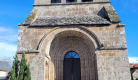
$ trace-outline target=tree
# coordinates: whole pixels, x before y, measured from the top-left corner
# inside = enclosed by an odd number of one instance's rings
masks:
[[[18,80],[18,76],[19,68],[19,62],[17,54],[16,55],[14,59],[12,69],[9,74],[9,80]]]
[[[9,73],[9,80],[31,80],[31,75],[30,68],[29,67],[31,66],[26,64],[27,60],[25,58],[25,54],[24,52],[22,56],[21,63],[18,59],[17,53],[14,59],[12,69]]]
[[[19,80],[25,80],[27,76],[27,80],[31,80],[31,74],[30,70],[29,65],[26,64],[27,60],[25,58],[25,53],[23,53],[22,58],[20,64],[19,78]]]
[[[9,74],[9,79],[7,80],[17,80],[15,77],[15,66],[12,66],[12,69]]]
[[[30,69],[30,65],[28,65],[27,68],[27,77],[28,79],[26,80],[31,80],[31,74]]]

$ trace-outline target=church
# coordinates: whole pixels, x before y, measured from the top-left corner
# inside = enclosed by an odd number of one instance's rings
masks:
[[[111,1],[107,0],[35,0],[33,5],[33,9],[26,19],[24,23],[18,24],[19,28],[18,33],[18,42],[17,53],[20,60],[24,51],[26,53],[27,62],[30,66],[32,80],[131,80],[130,73],[127,48],[125,30],[125,24],[119,24],[121,21],[114,8],[111,4]]]

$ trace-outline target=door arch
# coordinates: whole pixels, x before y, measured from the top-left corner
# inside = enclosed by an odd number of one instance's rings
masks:
[[[47,38],[50,34],[48,34],[48,36],[42,40],[43,43],[41,47],[41,51],[44,52],[45,52],[45,57],[49,59],[49,69],[48,67],[49,72],[47,73],[45,71],[45,74],[48,74],[49,78],[48,80],[63,80],[63,68],[64,58],[67,53],[71,51],[75,51],[79,56],[80,58],[81,74],[81,79],[84,80],[97,80],[97,68],[96,64],[98,63],[96,61],[95,48],[96,50],[98,45],[95,45],[96,43],[92,41],[96,39],[91,40],[91,38],[89,34],[87,35],[80,31],[76,31],[76,28],[73,28],[73,30],[71,30],[72,28],[70,30],[60,31],[62,32],[52,34],[51,37]],[[44,44],[46,45],[44,48]]]
[[[81,80],[81,70],[80,63],[80,59],[79,55],[75,52],[73,51],[71,51],[67,53],[64,58],[63,67],[63,80]]]

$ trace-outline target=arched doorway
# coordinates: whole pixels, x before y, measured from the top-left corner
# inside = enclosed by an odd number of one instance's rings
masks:
[[[63,80],[81,80],[81,73],[80,62],[80,58],[78,54],[75,52],[71,51],[67,53],[64,58],[63,67]]]
[[[45,59],[48,63],[48,69],[47,73],[45,70],[45,75],[46,77],[48,73],[48,79],[46,78],[45,80],[64,80],[63,78],[64,76],[63,65],[65,57],[66,54],[71,51],[75,51],[79,56],[80,58],[80,62],[81,80],[97,80],[97,68],[96,64],[97,64],[96,60],[95,49],[99,48],[98,47],[97,41],[95,41],[95,37],[92,37],[88,34],[80,30],[78,31],[75,30],[77,28],[71,28],[71,27],[69,28],[74,30],[68,30],[63,31],[64,29],[64,28],[59,32],[58,30],[54,31],[54,35],[53,36],[53,32],[47,35],[46,38],[44,38],[43,42],[40,48],[44,48],[40,50],[44,52],[45,52]],[[69,79],[67,80],[71,80],[73,79]],[[47,69],[47,67],[44,68]],[[48,40],[45,40],[46,39]],[[44,45],[45,44],[47,45]]]

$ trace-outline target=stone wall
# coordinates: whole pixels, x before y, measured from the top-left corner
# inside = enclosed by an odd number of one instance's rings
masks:
[[[44,17],[43,16],[47,17],[54,16],[63,16],[78,15],[93,15],[98,14],[98,13],[103,7],[104,6],[108,6],[111,4],[109,3],[102,3],[100,4],[77,4],[63,5],[58,5],[54,6],[56,5],[42,6],[34,6],[34,8],[36,15],[40,16]]]
[[[99,80],[131,80],[130,75],[130,70],[129,66],[128,62],[129,63],[128,59],[127,50],[103,50],[95,52],[97,53],[97,57],[98,71]]]
[[[96,35],[103,45],[103,48],[106,49],[111,49],[115,48],[113,49],[117,48],[115,49],[120,48],[127,48],[126,41],[125,28],[123,27],[118,27],[117,28],[118,24],[113,24],[109,26],[96,27],[92,26],[88,27],[93,33],[94,31],[94,35],[95,33]]]
[[[97,25],[89,26],[85,27],[87,28],[96,35],[99,40],[100,40],[101,44],[103,44],[103,48],[107,49],[118,48],[127,48],[126,41],[125,32],[124,27],[118,27],[117,28],[118,24],[113,24],[109,26],[104,26],[102,27]],[[45,35],[49,32],[55,29],[54,27],[33,27],[23,26],[19,26],[19,32],[18,43],[18,47],[17,51],[29,51],[27,50],[32,51],[37,50],[38,46],[40,41],[44,36]],[[62,26],[61,28],[63,28]]]
[[[40,41],[45,34],[49,32],[52,28],[44,27],[40,27],[28,28],[28,26],[19,26],[18,35],[19,35],[18,38],[18,44],[17,51],[29,51],[27,50],[32,51],[37,50],[37,48],[39,44]]]
[[[31,71],[33,79],[31,80],[44,80],[45,77],[45,80],[54,80],[54,76],[51,75],[59,76],[54,73],[52,69],[52,73],[46,72],[50,70],[49,67],[50,66],[56,67],[55,65],[59,64],[60,61],[57,63],[54,62],[54,64],[53,64],[54,58],[52,58],[53,56],[57,57],[55,55],[51,56],[49,55],[56,52],[59,52],[55,50],[57,49],[53,49],[51,50],[55,52],[50,53],[52,44],[53,39],[58,36],[58,34],[62,32],[66,32],[66,33],[61,34],[62,36],[61,38],[60,35],[57,39],[63,38],[67,36],[75,35],[82,38],[87,39],[86,42],[91,43],[88,41],[92,41],[94,46],[88,47],[91,48],[87,50],[92,50],[94,51],[96,49],[96,59],[98,75],[97,74],[98,80],[130,80],[130,74],[128,60],[128,55],[127,55],[125,34],[124,27],[118,27],[117,28],[118,24],[113,24],[109,26],[106,26],[95,25],[87,26],[72,26],[52,27],[33,27],[23,26],[19,26],[18,48],[17,50],[20,51],[25,51],[29,53],[30,54],[26,54],[26,57],[31,68]],[[89,40],[91,34],[89,33],[92,32],[95,37],[99,40],[100,44],[103,44],[103,47],[101,47],[96,43],[94,36],[93,37],[91,36],[93,40]],[[57,69],[62,71],[62,67],[59,67],[54,69],[54,70],[58,70]],[[38,50],[41,52],[39,53],[33,53],[34,50]],[[60,77],[64,75],[61,75],[57,80],[62,80],[62,77]],[[73,32],[67,32],[68,30],[75,31],[75,33]],[[20,60],[21,58],[21,54],[18,54],[19,58]],[[86,78],[83,80],[90,80],[90,78]],[[86,34],[81,36],[81,33]],[[62,48],[57,45],[56,47]],[[97,49],[99,46],[100,48],[101,49]],[[90,53],[94,53],[95,52],[90,52]],[[68,44],[70,43],[66,43],[66,45]],[[78,44],[74,44],[74,46],[76,45]],[[82,52],[78,52],[78,54],[80,53]],[[46,68],[46,64],[48,65]],[[61,42],[65,43],[64,41]],[[76,50],[78,49],[73,48]],[[83,50],[85,49],[80,48]],[[66,41],[70,39],[65,40]],[[67,50],[65,49],[64,49],[62,50]],[[58,56],[57,59],[59,59]],[[83,61],[83,59],[80,60]],[[84,65],[83,62],[82,65]],[[95,64],[93,63],[92,63],[90,64]],[[77,30],[77,34],[76,32]],[[79,35],[78,33],[79,31]],[[41,40],[42,38],[42,42]],[[32,50],[32,54],[31,52]]]

